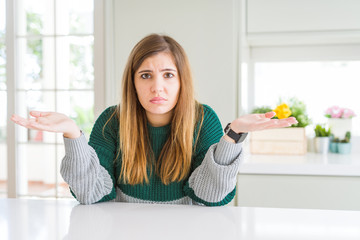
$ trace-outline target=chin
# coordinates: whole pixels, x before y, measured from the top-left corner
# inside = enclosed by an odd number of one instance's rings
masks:
[[[166,114],[173,110],[173,108],[169,108],[168,106],[164,107],[166,106],[152,106],[145,109],[148,112],[152,114],[157,114],[161,115],[162,114]]]

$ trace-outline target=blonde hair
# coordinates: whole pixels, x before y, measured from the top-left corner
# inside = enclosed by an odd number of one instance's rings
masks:
[[[171,182],[185,180],[188,176],[190,171],[192,155],[194,150],[193,142],[197,142],[194,138],[195,125],[200,121],[199,130],[202,123],[203,117],[203,110],[202,105],[195,101],[193,83],[189,62],[183,48],[175,40],[170,37],[162,35],[152,34],[142,39],[133,49],[130,54],[124,71],[122,83],[122,101],[117,107],[115,113],[119,119],[119,135],[120,149],[122,160],[121,172],[118,180],[131,185],[143,183],[144,182],[149,183],[148,169],[152,175],[153,167],[163,183],[167,185]],[[134,83],[134,74],[146,58],[156,55],[161,52],[166,52],[172,55],[179,74],[180,83],[180,87],[178,100],[173,110],[170,135],[162,149],[158,161],[155,161],[154,156],[150,144],[149,133],[147,127],[147,120],[145,111],[138,99]]]

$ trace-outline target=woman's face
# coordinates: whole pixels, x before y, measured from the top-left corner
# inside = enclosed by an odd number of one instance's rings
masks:
[[[168,53],[159,53],[155,55],[147,58],[144,61],[135,73],[134,80],[135,86],[139,101],[145,110],[150,124],[154,126],[162,126],[167,124],[170,122],[172,115],[172,111],[176,104],[178,99],[180,87],[180,81],[177,68],[176,67],[172,55]]]

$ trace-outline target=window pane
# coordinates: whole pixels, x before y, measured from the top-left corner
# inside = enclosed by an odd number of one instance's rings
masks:
[[[43,38],[34,40],[20,39],[18,41],[18,74],[19,80],[18,85],[20,89],[53,89],[55,85],[54,80],[55,65],[54,52],[54,38]]]
[[[6,0],[0,0],[0,33],[5,32],[5,31],[6,25],[5,27],[6,21],[6,13],[5,15],[6,7]]]
[[[7,92],[5,91],[1,91],[0,89],[0,101],[1,103],[0,108],[0,112],[3,114],[0,114],[0,143],[6,143],[6,134],[7,116]]]
[[[0,153],[1,151],[0,158],[0,198],[8,197],[7,196],[7,156],[7,145],[5,142],[1,142],[0,145]]]
[[[93,0],[78,0],[74,1],[68,0],[63,0],[61,1],[57,1],[56,12],[57,19],[56,20],[56,28],[57,34],[91,34],[93,33]]]
[[[29,112],[33,110],[44,111],[54,111],[55,107],[55,93],[50,91],[49,92],[35,91],[19,91],[17,97],[18,105],[19,107],[17,113],[21,116],[25,118],[30,118]],[[19,141],[22,142],[50,143],[55,143],[55,134],[50,132],[44,132],[36,130],[32,130],[19,126],[18,127]]]
[[[18,24],[17,29],[18,35],[45,35],[54,34],[54,0],[24,0],[22,1],[17,1],[17,19]]]
[[[56,178],[55,170],[56,158],[55,145],[30,144],[19,144],[19,156],[18,161],[19,170],[17,175],[19,184],[19,195],[26,195],[49,196],[55,196],[55,184]]]
[[[73,119],[82,131],[84,132],[85,136],[89,137],[91,131],[94,123],[94,114],[93,110],[94,102],[94,95],[93,91],[66,91],[62,92],[59,92],[57,96],[58,98],[58,103],[57,107],[58,111],[68,116]],[[61,139],[58,139],[58,142],[62,142],[63,140],[61,135]]]
[[[360,61],[332,62],[287,62],[265,63],[255,63],[255,106],[261,106],[265,105],[273,107],[278,103],[280,96],[284,99],[295,97],[303,101],[306,105],[308,113],[314,124],[328,122],[324,116],[325,110],[329,107],[336,105],[352,109],[359,116],[360,114],[360,97],[357,86],[360,80]],[[352,135],[360,135],[360,118],[354,117],[352,127]]]
[[[2,38],[6,36],[5,35],[4,33],[0,31],[0,90],[6,90],[6,60],[5,43],[5,38]]]
[[[0,106],[0,112],[3,114],[0,114],[0,198],[5,197],[6,197],[7,187],[7,150],[6,135],[7,113],[7,95],[6,91],[0,91],[0,102],[2,103]]]
[[[94,80],[93,57],[93,36],[89,37],[67,37],[59,38],[57,42],[57,88],[62,89],[93,89]]]

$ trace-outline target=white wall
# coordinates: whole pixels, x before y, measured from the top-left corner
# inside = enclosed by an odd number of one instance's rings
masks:
[[[343,31],[360,30],[360,16],[359,12],[360,8],[360,1],[356,0],[248,0],[248,33],[268,33],[291,32],[304,32]]]
[[[238,0],[199,0],[195,1],[189,0],[178,1],[174,0],[155,0],[151,1],[135,0],[131,1],[123,0],[112,1],[114,21],[113,31],[107,34],[114,37],[114,49],[108,48],[107,54],[114,54],[115,72],[111,85],[116,87],[110,88],[119,91],[122,74],[129,54],[134,45],[145,36],[151,33],[169,34],[183,46],[189,58],[195,80],[197,98],[200,102],[210,105],[217,113],[223,125],[235,119],[237,114],[238,50]]]

